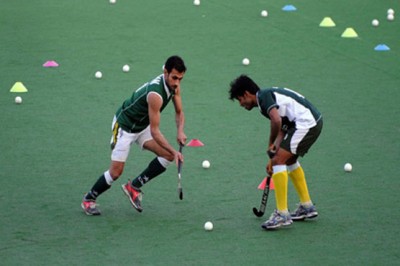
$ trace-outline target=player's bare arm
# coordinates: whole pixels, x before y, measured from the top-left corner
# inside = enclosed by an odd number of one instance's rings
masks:
[[[273,143],[277,150],[278,149],[279,149],[281,143],[285,135],[285,132],[283,130],[279,130],[278,136],[277,137],[274,142],[275,143]]]
[[[270,136],[269,143],[270,147],[274,145],[277,141],[278,142],[280,143],[281,139],[279,142],[278,136],[279,136],[281,131],[282,121],[277,109],[277,108],[273,107],[269,112],[270,122]]]
[[[148,108],[150,124],[150,128],[151,134],[154,140],[162,147],[168,151],[176,157],[177,157],[177,152],[169,143],[164,136],[160,130],[160,124],[161,112],[160,112],[163,101],[161,97],[158,94],[154,93],[150,93],[148,96],[148,104],[149,108]]]
[[[175,111],[175,118],[177,129],[177,142],[180,144],[184,145],[186,142],[187,138],[184,132],[184,124],[185,120],[184,113],[182,107],[182,103],[180,91],[180,90],[179,86],[175,91],[175,95],[174,95],[172,100],[173,100]]]

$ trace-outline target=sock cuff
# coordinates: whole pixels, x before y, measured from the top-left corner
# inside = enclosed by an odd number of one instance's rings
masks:
[[[168,160],[162,157],[157,157],[157,159],[161,165],[165,168],[167,168],[172,162],[173,161],[168,161]]]
[[[287,171],[286,165],[274,165],[273,168],[273,173],[275,174],[281,172]]]
[[[287,166],[288,171],[291,172],[295,170],[301,166],[299,162],[297,160],[296,163],[295,163],[291,165]]]
[[[301,201],[301,205],[307,208],[311,208],[309,207],[313,206],[313,204],[311,200],[310,201],[302,202]]]
[[[109,172],[109,171],[108,169],[105,173],[104,171],[104,175],[106,183],[107,183],[110,187],[113,182],[114,181]]]

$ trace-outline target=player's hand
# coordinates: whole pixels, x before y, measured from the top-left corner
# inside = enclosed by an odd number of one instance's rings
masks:
[[[175,161],[177,166],[179,162],[182,162],[183,164],[184,159],[183,154],[181,152],[177,151],[176,150],[175,157]]]
[[[179,134],[178,132],[177,140],[178,144],[184,146],[187,140],[187,138],[185,134],[186,133],[181,132]]]
[[[272,146],[271,144],[267,151],[267,153],[270,159],[272,159],[275,155],[277,151],[276,146],[272,144]]]
[[[267,165],[266,167],[266,171],[268,175],[268,176],[272,176],[273,172],[272,167],[272,162],[273,161],[269,160]]]

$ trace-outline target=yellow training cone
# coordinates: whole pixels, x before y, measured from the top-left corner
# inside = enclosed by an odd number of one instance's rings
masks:
[[[16,82],[11,89],[10,92],[15,92],[19,93],[26,92],[28,91],[24,85],[23,86],[22,82]]]
[[[325,17],[321,22],[319,25],[321,27],[334,27],[336,26],[333,20],[329,17]]]
[[[354,29],[352,28],[348,28],[342,33],[341,37],[346,38],[354,38],[358,37],[358,36]]]

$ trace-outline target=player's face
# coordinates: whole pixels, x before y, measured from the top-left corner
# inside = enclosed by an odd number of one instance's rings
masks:
[[[184,73],[185,72],[179,73],[176,69],[172,69],[172,70],[169,74],[165,69],[164,75],[166,83],[170,89],[175,90],[180,87],[181,80],[183,79]]]
[[[254,105],[254,100],[250,93],[248,93],[247,90],[243,96],[238,96],[237,100],[238,100],[240,105],[246,109],[249,110],[253,109]]]

